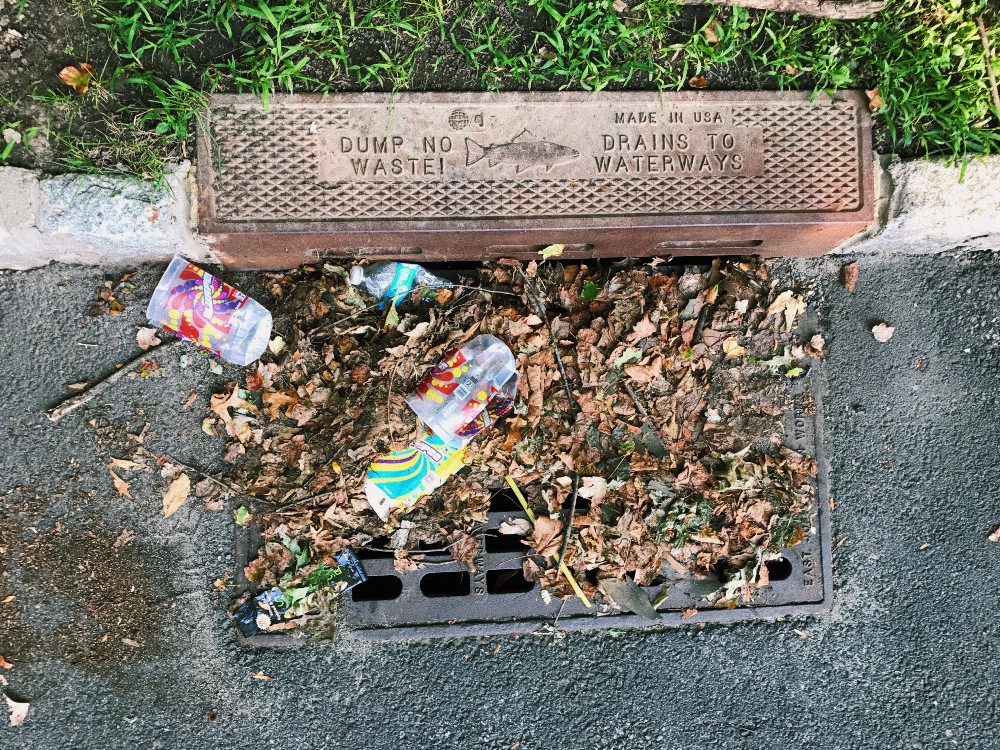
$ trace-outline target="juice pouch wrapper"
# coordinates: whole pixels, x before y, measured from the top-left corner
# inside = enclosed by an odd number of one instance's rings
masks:
[[[466,447],[478,434],[494,423],[513,408],[519,376],[515,368],[508,374],[508,378],[483,399],[478,411],[456,429],[451,443],[446,442],[441,435],[426,429],[420,438],[411,447],[379,456],[370,466],[365,487],[367,499],[381,519],[385,520],[393,509],[409,510],[421,497],[431,493],[462,468]]]

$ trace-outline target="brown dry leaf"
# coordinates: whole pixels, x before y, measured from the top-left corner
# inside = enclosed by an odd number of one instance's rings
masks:
[[[279,416],[281,408],[286,407],[286,414],[297,404],[298,396],[294,390],[287,391],[277,391],[265,392],[262,398],[264,403],[267,407],[271,419],[275,419]]]
[[[14,665],[10,663],[0,654],[0,668],[8,670],[13,668]]]
[[[882,108],[883,104],[883,100],[878,87],[871,90],[865,90],[869,100],[869,108],[871,112],[875,112]]]
[[[1000,543],[1000,526],[998,526],[988,537],[990,541],[996,543]]]
[[[15,701],[5,694],[5,700],[7,704],[9,712],[9,721],[11,727],[16,727],[23,723],[28,714],[29,710],[30,704]]]
[[[658,331],[658,327],[650,321],[648,316],[644,316],[635,326],[631,334],[627,337],[627,341],[633,344],[645,338],[654,334]]]
[[[599,504],[608,492],[608,485],[607,481],[604,477],[596,476],[588,476],[582,478],[578,493],[579,496],[591,500],[594,505]]]
[[[875,339],[880,343],[886,343],[894,336],[895,327],[889,326],[883,323],[880,323],[872,327],[872,333]]]
[[[801,296],[797,296],[790,290],[786,290],[780,294],[768,308],[766,314],[768,317],[775,314],[783,314],[784,316],[786,331],[791,331],[794,325],[794,321],[797,315],[804,313],[806,308],[804,300]]]
[[[536,423],[541,415],[544,401],[544,391],[543,368],[540,366],[529,366],[527,369],[527,383],[529,391],[527,420],[530,425]]]
[[[189,495],[191,487],[191,483],[190,479],[186,473],[181,473],[178,477],[171,482],[163,497],[163,514],[165,518],[174,514],[185,502]]]
[[[16,599],[16,595],[7,595],[0,603],[4,604],[8,604],[12,602]]]
[[[721,39],[719,32],[722,28],[722,25],[718,18],[713,18],[710,22],[705,25],[702,30],[702,34],[705,40],[710,44],[714,45],[718,44]]]
[[[275,677],[268,675],[261,671],[256,672],[251,675],[254,679],[265,681],[271,681],[275,679]]]
[[[189,396],[183,405],[181,409],[186,409],[190,407],[194,403],[197,398],[197,392],[193,391]]]
[[[114,471],[116,458],[109,466],[109,472],[112,478],[116,490],[118,491],[119,495],[129,499],[133,499],[130,493],[130,485]]]
[[[563,522],[543,515],[536,519],[532,537],[529,544],[540,556],[547,557],[555,555],[560,551],[562,539]]]
[[[513,518],[501,523],[498,528],[498,533],[503,535],[526,536],[531,533],[532,527],[531,523],[527,519],[521,518]]]
[[[821,334],[814,334],[809,340],[804,348],[805,353],[810,357],[814,359],[819,359],[824,356],[825,340]]]
[[[740,345],[736,337],[725,339],[722,343],[722,348],[727,358],[734,358],[746,355],[746,349]]]
[[[255,370],[246,372],[245,377],[246,388],[250,391],[259,391],[263,389],[264,385],[264,377],[261,371],[259,362]]]
[[[694,76],[689,81],[689,85],[695,88],[703,89],[708,87],[708,82],[706,78],[699,76]]]
[[[138,330],[136,338],[140,348],[144,351],[161,344],[163,342],[157,337],[158,329],[150,327],[143,327]]]
[[[85,94],[89,91],[89,86],[96,73],[94,66],[88,63],[80,63],[79,68],[75,66],[68,66],[62,69],[58,75],[59,79],[65,84],[71,86],[79,94]]]
[[[251,413],[257,413],[257,407],[241,398],[238,384],[229,396],[222,394],[216,394],[211,397],[210,409],[221,418],[225,425],[227,433],[230,437],[244,438],[240,442],[244,442],[246,434],[238,429],[229,410],[234,409],[243,409]]]
[[[449,536],[449,551],[453,560],[471,563],[474,561],[479,548],[477,539],[459,530],[455,530]]]
[[[859,277],[859,263],[855,261],[842,266],[840,270],[840,280],[845,289],[849,292],[853,292]]]
[[[67,385],[67,389],[76,392],[80,392],[87,389],[90,384],[89,381],[79,381],[81,382],[74,383]]]
[[[693,608],[685,608],[681,610],[681,617],[682,621],[685,621],[696,615],[698,611],[697,609],[692,607]]]

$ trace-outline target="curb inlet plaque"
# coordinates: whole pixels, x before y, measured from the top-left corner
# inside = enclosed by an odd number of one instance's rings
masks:
[[[432,261],[536,256],[539,248],[556,243],[566,245],[562,258],[728,254],[815,255],[829,250],[872,223],[874,207],[870,117],[866,97],[857,91],[809,99],[809,94],[728,92],[630,93],[377,94],[275,97],[267,113],[253,96],[214,96],[198,138],[199,228],[227,264],[246,267],[288,267],[326,257],[394,258]]]
[[[809,524],[803,541],[785,550],[781,558],[768,565],[771,581],[754,600],[734,609],[716,608],[703,599],[721,585],[716,578],[679,577],[665,565],[656,584],[642,589],[652,597],[666,584],[670,587],[668,598],[658,607],[662,619],[658,624],[633,614],[587,610],[577,598],[542,600],[540,584],[526,582],[520,570],[525,548],[518,538],[504,537],[497,529],[506,520],[525,517],[516,501],[505,492],[495,494],[486,523],[481,529],[475,569],[452,559],[446,550],[424,550],[425,568],[401,574],[394,569],[392,550],[355,549],[369,580],[344,594],[339,605],[340,626],[348,637],[370,640],[399,640],[532,632],[554,625],[558,630],[577,631],[616,628],[642,628],[711,622],[721,623],[816,614],[828,611],[832,603],[831,542],[828,472],[821,431],[823,372],[817,364],[808,377],[795,382],[792,407],[785,417],[786,444],[817,459],[816,504],[808,513]],[[241,569],[255,556],[261,540],[255,531],[237,527],[236,554],[239,587],[244,591],[250,589]],[[243,640],[247,645],[269,647],[304,645],[310,641],[281,633],[265,633]]]

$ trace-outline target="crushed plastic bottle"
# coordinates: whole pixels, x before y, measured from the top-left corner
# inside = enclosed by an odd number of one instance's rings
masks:
[[[424,420],[425,428],[419,439],[409,447],[382,455],[375,459],[369,468],[365,489],[369,503],[383,521],[393,509],[409,510],[421,497],[432,492],[463,467],[465,448],[475,437],[513,408],[519,377],[513,353],[502,341],[492,335],[481,335],[446,356],[407,398],[407,403]]]
[[[452,287],[452,283],[434,275],[418,264],[394,262],[377,262],[366,267],[354,266],[350,269],[349,280],[352,285],[359,286],[370,295],[383,301],[380,308],[389,300],[397,300],[408,293],[416,286],[425,286],[431,288]]]
[[[406,398],[406,402],[434,434],[450,447],[459,448],[468,442],[463,435],[474,420],[484,412],[488,403],[507,393],[513,398],[518,376],[514,355],[504,342],[492,335],[480,335],[446,356],[430,374],[426,376]]]
[[[268,344],[273,324],[271,313],[255,300],[179,256],[175,256],[161,278],[147,307],[146,314],[150,322],[163,330],[188,340],[233,364],[248,365],[259,358]]]

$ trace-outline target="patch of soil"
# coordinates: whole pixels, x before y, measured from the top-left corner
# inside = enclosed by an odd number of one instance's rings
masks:
[[[0,549],[8,565],[0,579],[0,601],[12,595],[16,599],[1,606],[6,624],[0,631],[0,654],[15,663],[53,655],[69,664],[100,676],[150,656],[158,647],[165,626],[158,603],[164,596],[156,571],[163,568],[165,550],[146,551],[127,536],[102,530],[65,529],[38,532],[9,518],[0,523]]]

